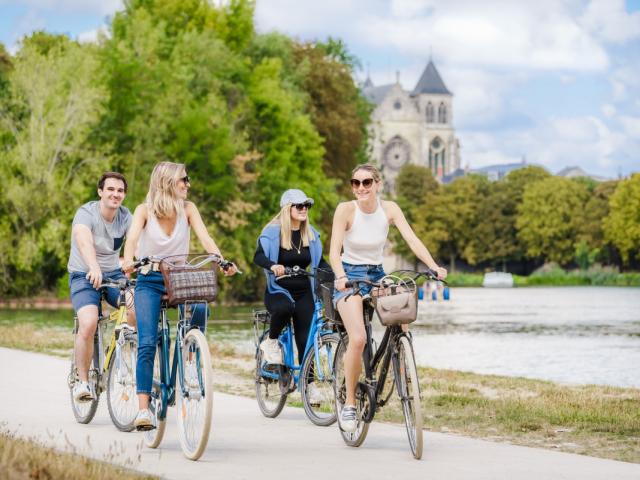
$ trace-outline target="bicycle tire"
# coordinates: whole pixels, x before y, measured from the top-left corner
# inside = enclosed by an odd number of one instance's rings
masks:
[[[115,427],[120,431],[129,432],[134,430],[134,422],[138,409],[138,401],[136,393],[137,334],[130,332],[121,332],[124,337],[123,345],[116,344],[116,349],[110,358],[107,376],[107,404],[110,417]]]
[[[210,434],[213,403],[213,386],[211,357],[207,341],[203,333],[197,329],[192,329],[185,335],[180,353],[183,360],[183,380],[189,389],[189,395],[184,397],[179,378],[176,383],[176,409],[180,442],[183,453],[190,460],[198,460],[204,452],[207,446]],[[187,368],[190,362],[189,357],[194,357],[197,361],[190,364],[195,366],[194,371],[197,375],[186,378]],[[195,432],[190,431],[190,426],[194,424]],[[198,356],[200,361],[199,368],[200,373],[198,376]],[[196,421],[200,425],[195,425]]]
[[[281,392],[278,381],[270,378],[264,377],[260,374],[262,367],[262,352],[258,346],[256,353],[255,388],[257,401],[260,410],[265,417],[270,418],[275,418],[280,414],[286,402],[287,396]],[[259,344],[268,334],[266,331],[260,338]]]
[[[402,335],[397,344],[397,356],[398,362],[393,364],[398,366],[400,370],[395,372],[397,388],[402,407],[408,439],[414,458],[420,459],[422,455],[423,447],[422,414],[420,391],[417,370],[411,342],[407,337]]]
[[[329,426],[336,422],[335,403],[333,392],[333,369],[334,359],[340,339],[337,334],[328,334],[320,337],[318,348],[318,356],[320,360],[320,365],[317,364],[316,359],[315,350],[311,348],[304,359],[300,379],[300,385],[302,401],[305,412],[312,423],[318,426]],[[313,375],[316,388],[322,388],[321,394],[324,400],[319,404],[312,404],[309,395],[309,378]],[[318,372],[322,372],[321,377],[318,376]],[[328,413],[325,411],[329,409]]]
[[[152,391],[149,400],[149,409],[152,414],[154,424],[156,428],[144,431],[143,434],[145,445],[150,448],[157,448],[161,443],[165,433],[166,427],[166,413],[163,419],[158,418],[163,407],[162,400],[162,392],[159,385],[161,381],[161,377],[160,373],[161,363],[160,347],[158,346],[156,349],[154,364]]]
[[[75,362],[75,350],[71,356],[71,366],[68,380],[68,384],[70,391],[70,397],[73,414],[77,422],[81,424],[87,424],[91,422],[97,411],[100,396],[99,387],[99,372],[100,366],[98,365],[96,352],[100,347],[97,340],[94,336],[94,352],[88,372],[88,378],[94,397],[90,402],[76,402],[73,395],[73,388],[75,384],[79,379]],[[74,336],[74,350],[75,348],[75,342],[77,332]]]
[[[356,395],[356,405],[358,420],[356,430],[352,433],[346,432],[339,428],[343,440],[348,446],[355,447],[361,446],[365,439],[368,433],[370,423],[366,422],[362,420],[365,408],[372,408],[369,404],[369,397],[359,388],[357,388]],[[349,337],[343,336],[340,341],[336,353],[334,364],[334,393],[336,406],[335,410],[338,416],[342,410],[346,396],[346,388],[344,376],[344,355],[346,351]]]

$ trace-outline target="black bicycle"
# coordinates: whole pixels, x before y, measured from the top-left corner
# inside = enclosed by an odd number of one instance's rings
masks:
[[[361,446],[367,435],[369,426],[377,411],[389,402],[395,388],[402,407],[409,442],[413,456],[417,459],[421,459],[423,448],[422,415],[420,387],[414,355],[411,334],[403,329],[401,325],[388,325],[377,350],[373,339],[371,322],[377,297],[394,294],[398,291],[416,290],[415,281],[419,278],[437,279],[437,274],[430,270],[424,272],[402,271],[384,278],[379,282],[371,282],[367,280],[354,280],[347,283],[347,287],[355,288],[353,295],[359,294],[364,285],[372,287],[371,293],[363,296],[363,318],[366,334],[366,342],[363,353],[363,372],[356,388],[357,427],[353,433],[340,430],[343,439],[347,445],[355,447]],[[336,352],[334,367],[334,390],[336,405],[336,412],[341,412],[346,400],[346,387],[344,373],[344,356],[348,343],[348,336],[337,311],[326,307],[333,305],[329,302],[325,302],[325,314],[336,322],[341,339]],[[386,382],[391,368],[394,380]]]

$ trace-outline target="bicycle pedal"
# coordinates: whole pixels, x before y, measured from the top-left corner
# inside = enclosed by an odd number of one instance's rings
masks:
[[[141,426],[136,426],[136,431],[141,432],[151,431],[152,430],[157,428],[153,425],[139,425]]]

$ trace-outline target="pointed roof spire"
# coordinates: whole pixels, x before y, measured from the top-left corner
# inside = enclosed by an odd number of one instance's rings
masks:
[[[374,85],[369,75],[367,75],[367,77],[363,85],[363,88],[369,88],[374,87]]]
[[[430,59],[417,84],[412,93],[412,95],[417,95],[422,93],[443,94],[451,95],[451,92],[448,90],[443,81],[432,60]]]

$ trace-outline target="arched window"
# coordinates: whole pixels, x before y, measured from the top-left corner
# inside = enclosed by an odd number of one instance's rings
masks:
[[[402,104],[399,99],[394,102],[394,107],[396,110],[400,110],[402,108]]]
[[[438,109],[438,122],[441,123],[447,123],[447,112],[446,107],[443,102],[441,103]]]
[[[434,121],[434,110],[433,105],[429,102],[426,107],[426,122],[429,123],[433,123]]]
[[[447,173],[445,162],[445,144],[439,137],[435,137],[431,142],[429,148],[429,167],[435,177],[440,178]]]

